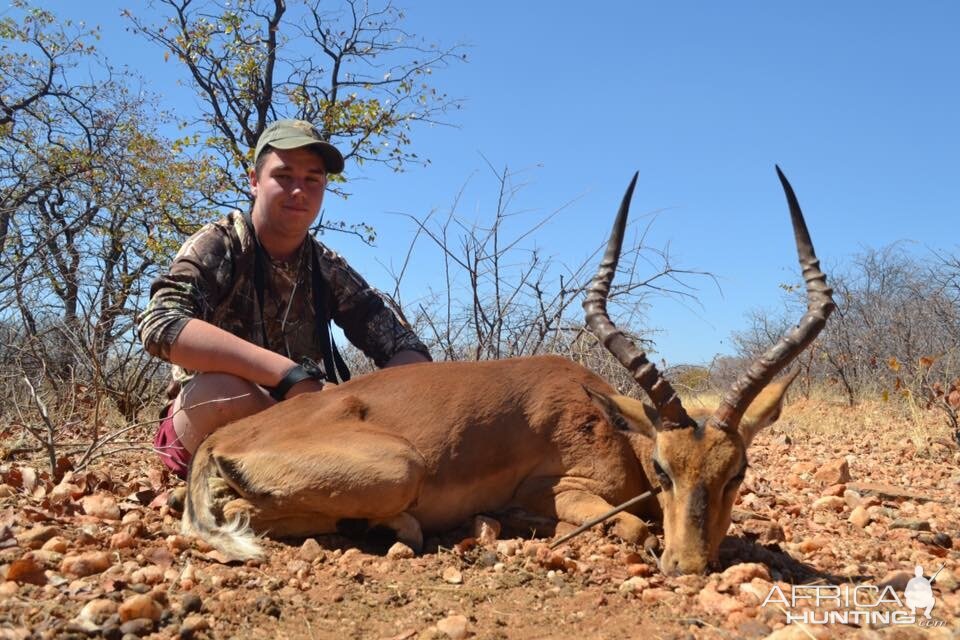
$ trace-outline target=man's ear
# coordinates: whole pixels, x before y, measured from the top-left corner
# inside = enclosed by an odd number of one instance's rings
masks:
[[[772,382],[763,389],[749,406],[740,424],[739,431],[746,447],[748,447],[758,432],[775,422],[780,416],[784,399],[787,390],[799,373],[799,367],[780,380]]]
[[[651,439],[656,438],[656,429],[659,422],[659,417],[655,409],[638,400],[620,395],[609,396],[591,389],[584,385],[584,390],[593,402],[597,406],[606,414],[608,422],[616,428],[639,433]]]
[[[248,181],[250,188],[251,196],[256,197],[257,196],[258,186],[258,179],[255,167],[251,167],[248,171]]]

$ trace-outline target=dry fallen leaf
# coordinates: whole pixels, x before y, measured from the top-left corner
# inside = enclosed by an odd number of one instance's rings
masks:
[[[6,580],[16,582],[22,584],[30,584],[42,586],[47,582],[43,566],[37,562],[32,553],[28,553],[12,563],[7,571]]]

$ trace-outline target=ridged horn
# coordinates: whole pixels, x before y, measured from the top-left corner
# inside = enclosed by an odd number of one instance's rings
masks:
[[[778,166],[776,171],[785,193],[791,216],[799,261],[806,284],[808,309],[797,325],[791,329],[773,346],[756,359],[736,381],[724,396],[718,408],[708,421],[708,425],[728,431],[736,431],[748,406],[775,375],[792,362],[817,336],[824,327],[829,316],[835,308],[831,288],[827,286],[825,274],[821,271],[802,212],[792,187]]]
[[[614,355],[651,399],[660,416],[662,430],[696,426],[695,422],[689,417],[673,387],[647,358],[645,354],[612,323],[607,312],[607,300],[621,252],[631,199],[638,177],[636,172],[625,193],[609,239],[605,253],[597,272],[587,290],[587,295],[583,304],[587,325],[610,353]]]

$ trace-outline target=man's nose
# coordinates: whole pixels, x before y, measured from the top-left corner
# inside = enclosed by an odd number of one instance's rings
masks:
[[[306,185],[305,180],[301,179],[293,179],[291,183],[290,191],[291,195],[304,195],[306,190]]]

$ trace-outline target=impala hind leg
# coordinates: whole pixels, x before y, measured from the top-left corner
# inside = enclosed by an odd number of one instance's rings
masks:
[[[340,427],[335,434],[321,431],[293,450],[270,448],[233,452],[219,451],[214,456],[221,476],[241,497],[223,506],[224,517],[229,520],[238,515],[248,520],[254,531],[276,537],[300,537],[337,531],[337,523],[343,520],[365,520],[369,524],[381,524],[394,530],[402,541],[418,550],[422,544],[420,524],[406,512],[416,503],[425,474],[425,462],[408,441],[395,435],[361,426],[352,428]]]

